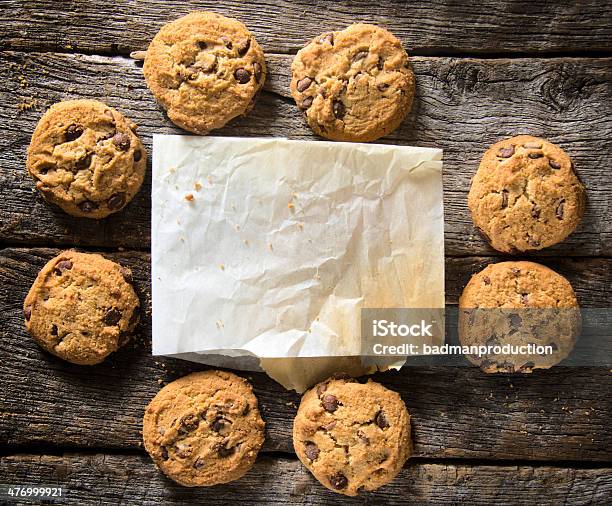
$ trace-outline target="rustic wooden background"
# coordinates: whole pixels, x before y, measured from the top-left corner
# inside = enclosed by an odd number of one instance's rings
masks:
[[[447,302],[454,305],[470,274],[500,258],[475,232],[465,203],[470,180],[486,145],[521,132],[546,137],[571,153],[590,198],[583,225],[566,242],[531,256],[569,277],[584,307],[611,307],[612,224],[610,209],[612,142],[612,4],[599,0],[569,2],[485,0],[462,2],[436,0],[406,3],[395,0],[362,1],[305,0],[209,1],[116,0],[112,1],[1,0],[0,4],[0,244],[0,483],[56,483],[68,488],[72,503],[263,503],[334,504],[341,499],[315,482],[293,454],[289,430],[300,398],[261,374],[250,374],[267,424],[267,442],[253,470],[243,480],[224,486],[194,490],[178,487],[158,473],[142,448],[140,428],[143,408],[164,383],[202,366],[150,356],[150,308],[133,343],[98,367],[82,367],[65,363],[41,351],[27,335],[22,320],[21,303],[39,268],[61,248],[75,246],[88,251],[98,251],[133,267],[143,303],[149,306],[150,178],[127,210],[100,222],[71,218],[41,201],[24,169],[25,152],[32,130],[43,111],[57,100],[84,97],[103,100],[139,123],[142,138],[150,150],[152,133],[179,132],[165,117],[146,88],[139,65],[128,58],[130,51],[143,49],[162,24],[196,8],[210,8],[245,21],[266,51],[271,76],[252,113],[219,131],[217,135],[313,138],[289,95],[289,66],[293,54],[312,36],[358,21],[381,23],[401,38],[411,55],[418,82],[414,109],[402,127],[382,142],[443,148],[446,227]],[[420,368],[378,375],[379,381],[401,393],[413,417],[415,454],[392,485],[348,503],[607,504],[612,503],[611,370],[561,367],[527,376],[487,376],[472,368]]]

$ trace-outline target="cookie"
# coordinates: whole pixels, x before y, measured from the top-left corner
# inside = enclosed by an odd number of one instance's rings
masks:
[[[355,496],[361,491],[372,491],[392,481],[402,468],[411,453],[410,418],[404,403],[398,394],[371,380],[364,384],[351,379],[330,379],[319,384],[304,394],[294,422],[293,431],[293,444],[298,457],[320,483],[331,490],[349,496]]]
[[[97,254],[90,254],[71,251],[64,251],[48,262],[39,273],[24,302],[24,316],[27,329],[41,347],[60,358],[76,364],[89,365],[100,363],[109,355],[127,342],[139,320],[139,300],[132,286],[132,276],[130,270]]]
[[[192,12],[163,26],[151,42],[146,53],[143,70],[148,87],[167,113],[170,120],[183,129],[199,134],[204,134],[222,127],[235,117],[246,114],[252,107],[256,96],[263,86],[266,76],[266,68],[263,51],[253,36],[241,22],[212,12]]]
[[[238,480],[251,468],[264,441],[264,431],[265,425],[260,416],[257,400],[249,383],[242,378],[228,372],[212,370],[190,374],[167,385],[154,397],[145,410],[143,426],[143,436],[145,448],[161,471],[176,482],[185,486],[208,486]]]
[[[73,100],[56,103],[41,118],[32,136],[27,158],[27,169],[45,200],[58,206],[72,216],[100,219],[120,210],[136,195],[143,181],[146,168],[146,152],[139,138],[135,133],[136,125],[117,111],[100,102],[92,100]]]
[[[542,249],[562,241],[577,227],[585,210],[586,194],[574,171],[573,163],[568,155],[559,147],[543,139],[525,135],[521,135],[494,144],[487,150],[473,179],[468,199],[473,221],[494,248],[502,252],[511,253]]]
[[[298,52],[292,64],[291,92],[299,109],[303,111],[309,125],[316,134],[332,140],[362,142],[373,141],[388,134],[397,128],[411,109],[415,87],[415,80],[406,52],[397,38],[385,29],[370,24],[354,24],[341,31],[327,33],[318,37]]]
[[[573,348],[580,329],[580,314],[576,297],[571,285],[565,278],[547,267],[533,262],[519,261],[492,264],[473,276],[464,289],[459,301],[459,339],[462,346],[486,346],[488,351],[480,356],[476,354],[468,354],[467,359],[487,373],[512,372],[529,373],[536,369],[548,369],[567,357]],[[549,347],[549,353],[545,352],[544,347]]]

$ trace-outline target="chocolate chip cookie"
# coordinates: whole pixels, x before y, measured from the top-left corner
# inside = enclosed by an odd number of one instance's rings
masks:
[[[127,342],[139,320],[139,300],[132,286],[132,276],[130,270],[97,254],[89,254],[72,251],[64,251],[48,262],[39,273],[24,302],[24,316],[27,329],[41,347],[60,358],[76,364],[89,365],[100,363],[109,355]]]
[[[27,169],[45,200],[58,205],[67,213],[74,216],[99,219],[121,210],[137,193],[143,181],[146,168],[146,152],[135,131],[137,126],[117,111],[100,102],[92,100],[72,100],[54,104],[41,118],[33,134],[27,157]]]
[[[525,135],[521,135],[494,144],[487,150],[473,179],[468,198],[468,204],[475,224],[494,248],[502,252],[511,253],[542,249],[562,241],[577,227],[585,210],[586,194],[574,171],[573,163],[568,155],[559,147],[543,139]]]
[[[263,86],[266,76],[266,68],[263,51],[247,28],[240,21],[205,11],[191,13],[163,26],[147,48],[144,66],[144,75],[148,86],[158,101],[162,105],[171,121],[180,127],[198,134],[206,134],[211,130],[221,128],[233,118],[247,113],[252,107],[256,96]]]
[[[487,373],[512,372],[528,373],[538,368],[545,369],[551,367],[567,357],[573,348],[580,329],[580,314],[575,294],[569,282],[562,276],[547,267],[533,262],[519,261],[492,264],[473,276],[464,289],[459,301],[459,339],[463,346],[486,346],[488,351],[482,355],[469,353],[466,358]],[[544,347],[549,347],[547,353]]]
[[[411,453],[410,418],[404,403],[398,394],[371,380],[364,384],[350,379],[330,379],[319,384],[304,394],[293,425],[293,444],[299,458],[321,484],[333,491],[354,497],[361,491],[374,490],[392,481],[402,468]]]
[[[228,372],[212,370],[190,374],[167,385],[158,393],[146,408],[143,425],[143,435],[145,448],[161,471],[179,484],[186,486],[209,486],[239,479],[251,468],[264,441],[264,423],[260,416],[257,400],[250,385],[246,380]]]
[[[292,64],[291,92],[299,109],[304,113],[308,123],[315,133],[331,140],[363,142],[372,141],[388,134],[397,128],[411,109],[415,87],[415,80],[406,52],[397,38],[385,29],[370,24],[354,24],[343,30],[324,34],[318,37],[298,52]]]

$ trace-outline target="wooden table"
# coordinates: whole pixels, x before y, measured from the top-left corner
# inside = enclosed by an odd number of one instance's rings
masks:
[[[265,49],[271,76],[252,113],[215,133],[234,136],[285,136],[296,139],[314,139],[289,94],[290,63],[294,53],[313,36],[358,20],[383,24],[400,37],[411,54],[417,78],[417,97],[406,123],[382,142],[444,148],[444,166],[447,302],[454,305],[469,275],[501,257],[476,234],[465,205],[469,183],[485,147],[501,138],[524,132],[545,137],[569,151],[588,190],[589,204],[582,226],[563,243],[530,256],[569,277],[583,306],[605,308],[611,305],[612,229],[610,211],[612,143],[612,9],[609,1],[589,0],[576,2],[528,1],[431,2],[302,0],[165,2],[160,0],[32,1],[4,0],[0,5],[0,114],[2,118],[0,188],[0,378],[0,483],[58,483],[69,489],[71,503],[280,503],[333,504],[341,498],[320,486],[299,463],[292,449],[290,432],[299,397],[261,374],[246,374],[253,382],[267,425],[267,441],[253,470],[240,481],[224,486],[192,490],[176,486],[157,471],[140,444],[142,409],[164,383],[203,366],[150,356],[150,174],[135,201],[123,212],[102,221],[74,219],[42,202],[23,166],[30,135],[42,112],[57,100],[94,97],[116,107],[138,123],[141,136],[150,150],[152,133],[181,133],[165,117],[145,86],[140,65],[128,58],[130,51],[143,49],[162,24],[195,8],[210,8],[245,21]],[[470,503],[609,504],[612,500],[610,415],[612,391],[608,368],[557,368],[524,376],[488,376],[473,368],[411,368],[375,376],[377,380],[401,393],[413,417],[414,456],[391,486],[347,503]],[[134,343],[97,367],[82,367],[65,363],[41,351],[25,333],[21,304],[39,268],[61,248],[73,247],[100,252],[132,267],[146,312]]]

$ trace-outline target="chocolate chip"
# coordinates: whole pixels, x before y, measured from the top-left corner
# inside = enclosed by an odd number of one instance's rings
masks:
[[[312,84],[313,80],[312,78],[307,76],[298,81],[296,87],[297,85],[297,91],[301,93],[305,91]]]
[[[200,50],[205,50],[207,47],[207,43],[204,41],[199,41],[198,40],[197,45]]]
[[[501,205],[502,209],[506,208],[508,205],[508,191],[504,189],[501,193],[502,197],[502,203]]]
[[[218,452],[219,456],[223,458],[228,457],[235,453],[236,448],[234,447],[219,446],[218,448]]]
[[[386,416],[382,410],[377,413],[375,417],[375,421],[376,425],[382,429],[389,427],[389,423]]]
[[[556,209],[556,217],[560,220],[562,220],[564,216],[564,210],[565,200],[561,200],[558,205]]]
[[[42,175],[46,175],[47,174],[49,170],[51,170],[55,169],[55,165],[51,164],[41,164],[37,169],[38,173]]]
[[[118,132],[113,136],[112,141],[117,148],[122,151],[127,151],[130,146],[130,139],[128,135],[122,132]]]
[[[26,306],[24,309],[24,316],[26,321],[29,321],[31,317],[32,309],[32,307],[30,306]]]
[[[528,305],[528,294],[521,294],[521,302],[526,305],[527,303]]]
[[[253,68],[255,80],[258,84],[260,80],[262,73],[262,69],[261,65],[257,62],[254,62],[253,64]]]
[[[142,156],[142,151],[140,150],[135,150],[133,154],[133,158],[135,162],[137,162],[141,160]]]
[[[334,475],[330,477],[330,483],[332,487],[338,490],[340,490],[345,489],[348,485],[348,479],[343,474],[338,472]]]
[[[133,276],[131,271],[132,270],[127,267],[123,266],[120,266],[120,270],[122,275],[126,282],[131,284],[133,281]]]
[[[337,422],[334,420],[320,427],[324,430],[327,431],[333,430],[331,429],[335,428]]]
[[[54,271],[56,275],[61,276],[64,271],[69,270],[72,268],[73,264],[71,260],[60,260],[55,266]]]
[[[560,169],[561,168],[561,164],[560,163],[553,160],[549,160],[549,163],[550,167],[556,170]]]
[[[57,336],[58,334],[58,329],[57,325],[53,324],[51,330],[51,335],[53,336]]]
[[[384,58],[381,56],[379,56],[377,63],[377,68],[382,71],[384,68]]]
[[[509,317],[509,321],[511,326],[516,328],[520,326],[522,322],[522,321],[521,317],[517,314],[510,314]]]
[[[304,451],[307,457],[312,461],[316,460],[320,452],[319,448],[318,447],[314,442],[308,441],[306,441],[304,447]]]
[[[175,445],[174,449],[177,456],[181,458],[188,458],[190,455],[190,448],[189,446],[181,445]]]
[[[334,34],[330,32],[330,33],[325,34],[320,37],[319,42],[322,44],[326,42],[331,45],[333,46],[334,44]]]
[[[486,285],[490,285],[491,283],[491,281],[489,277],[488,276],[484,276],[483,279],[484,284]]]
[[[202,458],[197,458],[194,463],[193,466],[195,469],[200,469],[204,467],[205,465],[205,460]]]
[[[515,147],[516,146],[512,145],[511,146],[500,149],[498,156],[502,158],[508,158],[515,154]]]
[[[238,83],[243,84],[245,84],[249,82],[251,75],[249,71],[243,68],[238,68],[234,73],[234,77]]]
[[[550,344],[551,347],[553,351],[557,351],[558,349],[558,345],[554,342]]]
[[[309,96],[303,99],[301,103],[301,109],[304,110],[308,109],[312,104],[315,97]]]
[[[338,407],[338,402],[337,398],[333,395],[329,394],[323,396],[322,400],[322,404],[325,410],[329,412],[335,412]]]
[[[242,415],[245,416],[250,412],[251,408],[250,404],[247,403],[244,408],[242,412]]]
[[[531,159],[537,159],[543,157],[543,153],[531,152],[533,153],[529,153],[528,156]]]
[[[227,37],[226,36],[222,36],[221,39],[227,49],[232,49],[233,45],[231,40]]]
[[[222,435],[226,435],[229,431],[231,424],[229,421],[224,418],[219,416],[211,423],[211,427],[213,431],[220,433]]]
[[[388,89],[391,86],[387,83],[380,83],[377,85],[377,89],[382,92]]]
[[[93,155],[91,154],[92,153],[88,154],[84,157],[78,160],[77,161],[75,165],[76,169],[81,170],[88,168],[91,164],[92,159]]]
[[[116,308],[113,307],[106,313],[103,320],[106,325],[109,326],[114,326],[118,324],[122,317],[122,313]]]
[[[83,133],[83,131],[84,131],[82,127],[74,124],[70,124],[67,128],[64,134],[65,142],[68,142],[73,141],[80,137]]]
[[[359,51],[353,58],[353,62],[356,62],[366,58],[368,54],[368,51]]]
[[[108,208],[112,210],[117,210],[124,206],[125,202],[125,193],[121,192],[113,194],[108,200],[107,203]]]
[[[523,143],[523,147],[527,149],[540,149],[542,148],[542,144],[537,142],[528,142],[524,144]]]
[[[335,100],[333,103],[333,112],[335,117],[339,119],[343,119],[346,113],[346,108],[343,102],[339,101],[340,100]]]
[[[161,446],[160,448],[163,460],[168,460],[169,456],[167,448],[165,446]]]
[[[115,131],[117,130],[113,128],[112,130],[101,136],[100,137],[97,142],[100,143],[106,140],[111,139],[117,132]]]
[[[539,219],[539,218],[541,214],[541,209],[538,205],[534,203],[531,212],[531,214],[534,219]]]
[[[368,437],[360,430],[357,433],[357,435],[362,442],[366,445],[370,445],[370,441]]]
[[[319,398],[327,389],[328,385],[327,383],[321,383],[323,384],[319,384],[316,389],[316,392]]]
[[[183,418],[180,423],[179,430],[178,428],[179,433],[184,435],[197,429],[199,422],[197,415],[191,414]]]
[[[540,241],[534,238],[529,237],[528,241],[527,241],[530,246],[536,247],[540,246]]]
[[[236,48],[238,55],[242,56],[246,54],[250,48],[251,42],[250,38],[240,41],[236,46]]]

